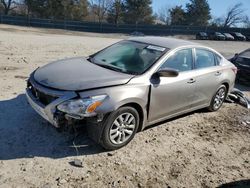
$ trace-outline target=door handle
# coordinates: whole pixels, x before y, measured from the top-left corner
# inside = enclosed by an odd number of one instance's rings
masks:
[[[222,73],[219,71],[218,70],[215,74],[215,76],[220,76]]]
[[[191,84],[196,82],[196,80],[192,78],[187,82],[187,83]]]

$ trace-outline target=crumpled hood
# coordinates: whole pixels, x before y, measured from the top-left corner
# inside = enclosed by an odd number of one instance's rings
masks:
[[[126,84],[134,75],[130,75],[113,71],[99,66],[92,63],[88,61],[83,57],[76,57],[78,58],[73,58],[56,61],[37,69],[34,74],[35,81],[42,85],[52,88],[62,90],[76,91],[104,87],[118,85]]]

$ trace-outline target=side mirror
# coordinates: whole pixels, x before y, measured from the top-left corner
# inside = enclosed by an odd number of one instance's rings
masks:
[[[233,61],[234,61],[238,58],[239,54],[237,53],[230,59]]]
[[[178,70],[169,68],[165,68],[165,69],[158,70],[155,74],[156,75],[159,77],[177,77],[179,74]]]

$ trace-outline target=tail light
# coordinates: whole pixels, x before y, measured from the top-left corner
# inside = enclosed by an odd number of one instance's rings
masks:
[[[236,75],[238,70],[237,68],[238,67],[233,67],[232,70]]]

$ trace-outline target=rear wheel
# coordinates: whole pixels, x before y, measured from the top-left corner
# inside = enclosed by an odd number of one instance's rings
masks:
[[[126,145],[132,140],[136,133],[139,126],[139,115],[137,111],[133,108],[131,107],[121,107],[116,111],[111,114],[110,115],[105,123],[101,140],[101,144],[105,149],[112,150],[118,149]]]
[[[227,89],[225,85],[222,85],[222,87],[221,85],[215,94],[212,99],[209,108],[208,106],[209,111],[216,111],[220,109],[226,97],[227,93]]]

